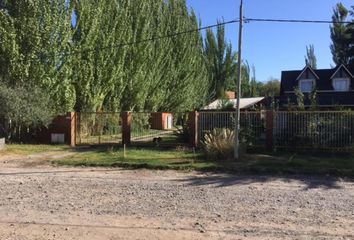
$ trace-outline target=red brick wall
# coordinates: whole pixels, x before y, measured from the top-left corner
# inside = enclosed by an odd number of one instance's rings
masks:
[[[189,144],[194,147],[197,147],[199,143],[198,136],[198,112],[196,111],[189,113],[188,121],[189,133]]]
[[[159,130],[163,130],[167,129],[168,126],[166,125],[168,124],[167,121],[168,116],[172,116],[172,114],[171,113],[161,112],[154,112],[156,113],[151,113],[151,128],[154,129]]]
[[[63,116],[59,116],[54,119],[50,125],[46,128],[41,129],[38,134],[38,142],[42,144],[51,144],[51,135],[54,134],[64,134],[64,140],[65,144],[72,146],[75,146],[76,128],[76,113],[75,115],[74,111]]]
[[[131,132],[132,116],[132,112],[124,112],[121,114],[122,122],[122,143],[128,145],[131,143]]]
[[[161,112],[153,112],[155,113],[151,113],[151,127],[152,129],[161,130],[163,129],[163,113]]]

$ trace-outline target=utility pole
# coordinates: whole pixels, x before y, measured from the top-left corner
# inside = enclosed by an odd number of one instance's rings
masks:
[[[240,156],[240,141],[239,137],[240,129],[240,105],[241,91],[242,63],[242,43],[243,23],[243,0],[241,0],[240,5],[240,11],[239,16],[240,14],[239,27],[239,32],[238,53],[238,77],[236,93],[237,95],[236,111],[235,132],[235,137],[234,156],[234,160],[238,160]]]

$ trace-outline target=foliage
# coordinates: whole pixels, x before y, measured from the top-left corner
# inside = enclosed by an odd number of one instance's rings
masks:
[[[308,96],[310,104],[310,110],[317,110],[318,108],[318,102],[317,95],[317,91],[314,89]]]
[[[251,97],[259,96],[260,89],[257,88],[258,84],[257,85],[256,74],[256,69],[254,65],[252,65],[251,68],[252,75],[250,81],[248,89],[248,96]],[[264,95],[262,96],[267,96],[265,95]]]
[[[295,87],[294,90],[295,96],[296,94],[297,106],[298,110],[305,110],[304,95],[300,89],[298,88],[300,87]]]
[[[12,87],[30,85],[43,90],[51,100],[53,112],[58,114],[73,110],[84,112],[111,111],[115,112],[126,111],[169,111],[178,112],[187,111],[203,106],[207,101],[219,97],[227,90],[234,90],[236,85],[237,67],[237,57],[231,46],[225,39],[224,26],[219,26],[215,35],[211,29],[207,31],[204,44],[202,34],[198,31],[165,38],[160,37],[200,27],[200,22],[193,10],[189,10],[185,0],[157,0],[135,1],[111,0],[93,1],[68,0],[49,1],[45,0],[11,1],[2,0],[0,11],[0,81]],[[257,85],[254,66],[250,67],[246,60],[242,65],[242,97],[250,97],[260,94]],[[145,41],[153,38],[159,39],[155,41]]]
[[[227,128],[216,128],[211,131],[205,134],[203,143],[203,147],[205,152],[207,156],[213,159],[227,159],[231,158],[233,153],[235,141],[235,133],[234,131]]]
[[[351,34],[353,30],[352,26],[341,22],[347,21],[348,15],[349,17],[349,12],[346,8],[342,3],[338,3],[333,10],[332,20],[333,24],[330,28],[330,34],[332,42],[330,47],[332,54],[334,63],[338,65],[341,64],[348,65],[352,54],[349,52]]]
[[[177,36],[173,38],[166,38],[155,41],[143,41],[150,38],[168,35],[174,32],[180,32],[190,29],[198,28],[198,21],[194,13],[188,11],[184,0],[149,0],[145,1],[75,1],[75,13],[77,17],[74,42],[75,50],[80,54],[76,57],[74,75],[76,92],[79,94],[76,109],[82,111],[94,111],[101,110],[118,111],[122,110],[139,111],[185,111],[203,104],[206,91],[206,72],[203,60],[203,46],[200,33],[196,32]],[[139,42],[143,43],[124,46],[120,44]]]
[[[189,118],[189,117],[188,113],[175,113],[173,116],[174,124],[177,128],[176,132],[175,133],[179,142],[184,143],[188,143],[188,142],[190,138]]]
[[[205,41],[205,46],[204,51],[206,62],[207,69],[209,74],[209,94],[210,99],[217,99],[223,96],[224,92],[228,90],[235,89],[235,81],[237,65],[237,58],[236,54],[232,51],[232,47],[231,43],[227,43],[225,39],[225,27],[222,25],[218,26],[216,34],[210,29],[207,29]]]
[[[272,78],[265,83],[259,82],[257,84],[256,90],[257,88],[258,94],[259,96],[272,97],[279,96],[280,92],[280,82],[278,79]]]
[[[142,132],[150,129],[150,123],[151,117],[149,113],[134,113],[132,117],[132,125],[131,127],[133,132]]]
[[[314,45],[310,44],[312,45],[306,46],[306,51],[305,62],[306,66],[310,66],[313,69],[317,69],[317,61],[314,49]]]
[[[205,99],[208,78],[203,55],[203,43],[201,33],[197,32],[151,41],[144,40],[198,28],[200,23],[193,11],[189,11],[184,0],[111,1],[107,0],[99,1],[60,0],[56,1],[37,0],[25,1],[3,1],[0,11],[0,80],[11,86],[19,86],[25,83],[44,89],[53,102],[53,109],[58,113],[74,110],[87,112],[132,110],[137,111],[183,111],[202,106]]]
[[[226,95],[225,92],[219,99],[219,103],[217,107],[217,110],[222,111],[233,111],[235,110],[234,105]]]
[[[242,76],[241,89],[242,93],[241,97],[255,97],[259,95],[260,89],[258,89],[258,84],[256,80],[255,66],[254,65],[250,66],[248,62],[246,60],[242,66]]]
[[[190,129],[188,124],[183,124],[181,127],[177,128],[176,132],[174,133],[178,136],[177,137],[178,142],[184,143],[188,143],[188,142],[190,138]]]
[[[225,35],[225,26],[219,25],[215,34],[211,29],[207,29],[204,47],[205,63],[208,71],[209,81],[208,100],[218,99],[223,98],[225,91],[235,91],[237,79],[237,62],[238,64],[237,54],[233,51],[231,43],[226,42]],[[254,94],[250,85],[250,67],[248,62],[244,62],[241,67],[242,75],[241,86],[242,92],[242,96],[248,97]],[[255,77],[251,79],[251,83],[255,83]],[[256,74],[253,66],[253,73]]]
[[[353,135],[354,125],[352,124],[354,116],[352,112],[347,111],[345,112],[335,112],[327,113],[313,112],[309,113],[303,112],[299,112],[279,113],[279,124],[286,124],[286,127],[276,132],[275,139],[279,142],[281,146],[286,146],[290,148],[297,147],[317,149],[353,148]]]
[[[7,133],[9,140],[21,140],[24,131],[28,130],[28,128],[36,128],[48,125],[52,119],[52,113],[50,110],[50,102],[48,96],[40,89],[33,87],[22,87],[10,88],[4,85],[0,85],[0,116],[5,120]]]
[[[58,114],[72,109],[75,101],[75,93],[70,81],[71,70],[67,62],[70,62],[70,58],[63,53],[68,50],[71,37],[71,4],[66,3],[64,0],[59,1],[31,0],[33,1],[2,1],[2,5],[3,9],[0,9],[0,81],[10,86],[14,87],[26,85],[44,89],[44,92],[52,99],[54,109]]]
[[[317,110],[318,108],[317,90],[315,89],[314,89],[309,93],[303,93],[298,86],[294,88],[294,92],[296,97],[296,105],[291,105],[289,101],[288,103],[289,107],[288,108],[289,111],[303,111],[306,109],[313,110]]]
[[[234,104],[228,99],[221,99],[221,100],[218,106],[217,105],[217,110],[222,111],[234,111],[235,109]]]
[[[200,22],[193,10],[189,10],[185,0],[157,0],[135,1],[111,0],[93,1],[68,0],[49,1],[45,0],[13,1],[2,0],[0,11],[0,81],[12,87],[30,85],[44,90],[52,102],[51,106],[56,115],[72,110],[84,112],[111,111],[115,112],[126,111],[171,111],[178,112],[187,111],[203,106],[205,102],[222,95],[225,90],[235,90],[237,71],[237,56],[232,50],[231,43],[226,43],[224,26],[218,27],[216,35],[211,29],[207,31],[204,45],[202,34],[197,31],[166,38],[160,37],[200,27]],[[242,96],[247,97],[258,95],[254,66],[252,66],[253,78],[249,66],[246,61],[242,66]],[[156,37],[157,41],[145,41]]]

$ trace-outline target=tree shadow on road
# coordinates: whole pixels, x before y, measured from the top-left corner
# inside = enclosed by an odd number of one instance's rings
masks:
[[[354,179],[348,178],[344,179],[336,177],[317,176],[295,175],[245,175],[223,174],[202,174],[198,175],[176,180],[181,183],[189,185],[198,186],[211,185],[217,188],[223,187],[227,187],[237,185],[259,185],[261,186],[267,183],[273,185],[276,187],[281,183],[294,183],[298,185],[302,190],[317,189],[317,188],[330,190],[331,189],[340,189],[344,187],[342,183],[345,182],[354,182]]]
[[[235,185],[243,185],[262,184],[272,182],[275,186],[277,182],[288,183],[298,183],[300,187],[304,190],[320,188],[323,189],[336,189],[343,188],[343,181],[354,183],[354,160],[353,156],[346,154],[323,154],[295,153],[282,152],[278,153],[260,153],[245,154],[240,161],[219,161],[220,167],[224,172],[229,170],[229,174],[218,173],[216,174],[206,173],[180,180],[188,185],[213,185],[216,187],[225,187]]]

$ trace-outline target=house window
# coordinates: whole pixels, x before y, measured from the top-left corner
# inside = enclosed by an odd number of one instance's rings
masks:
[[[333,87],[335,91],[349,91],[349,88],[350,82],[348,78],[337,78],[333,79]]]
[[[300,79],[300,83],[299,85],[301,92],[311,92],[314,88],[314,80],[312,79],[302,79],[301,81]]]

